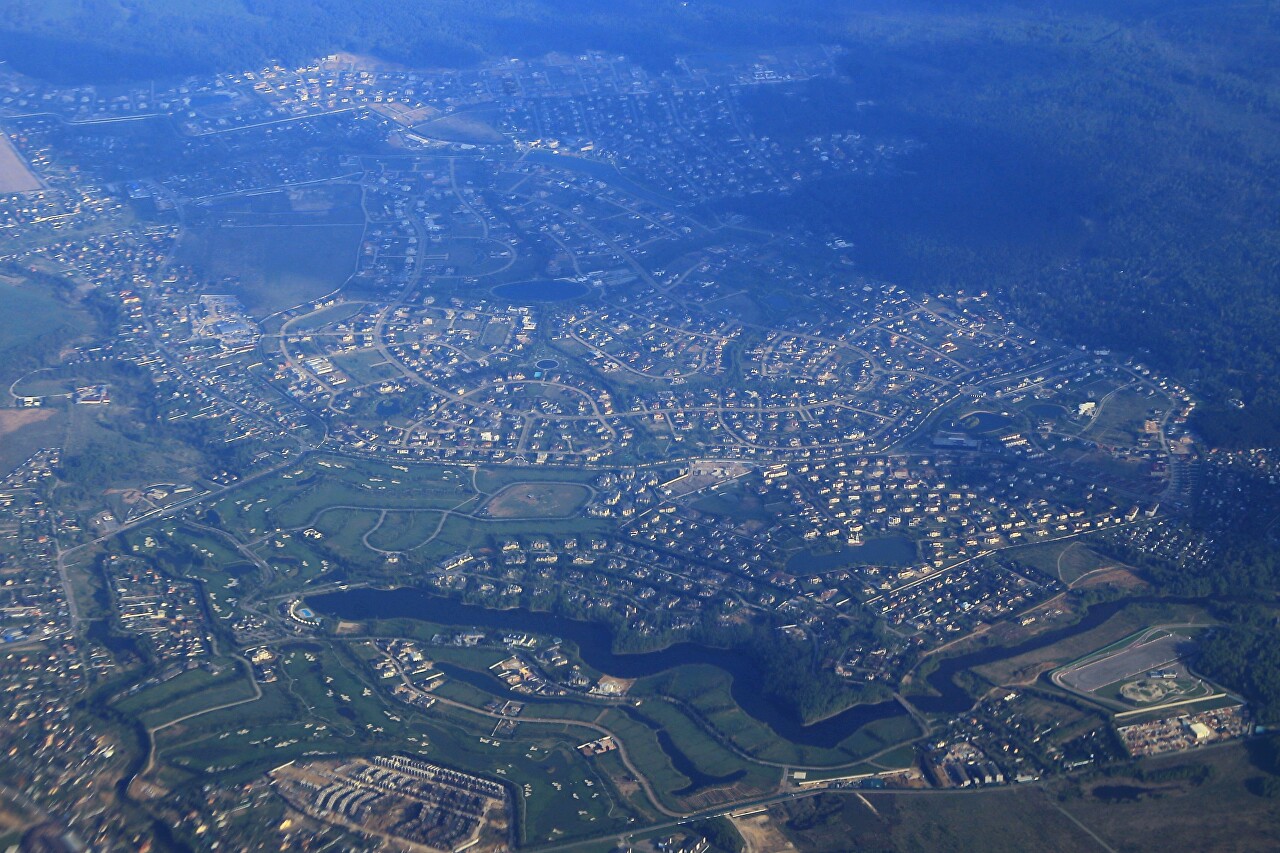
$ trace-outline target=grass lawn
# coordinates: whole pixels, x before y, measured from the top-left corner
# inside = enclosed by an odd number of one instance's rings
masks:
[[[698,725],[709,727],[744,753],[765,761],[815,767],[846,765],[900,742],[919,736],[916,727],[907,717],[886,719],[863,727],[832,749],[792,743],[779,737],[767,726],[744,713],[733,700],[730,690],[730,677],[720,670],[706,666],[683,666],[661,674],[638,680],[630,695],[639,696],[655,693],[674,698],[681,705],[684,715],[697,719]]]
[[[1086,437],[1101,444],[1116,446],[1129,446],[1142,434],[1144,422],[1152,409],[1167,405],[1167,400],[1162,396],[1149,396],[1145,392],[1134,389],[1122,389],[1100,401],[1100,409],[1090,428],[1084,433]]]
[[[301,334],[318,330],[327,326],[340,323],[353,317],[366,307],[366,303],[360,302],[342,302],[296,317],[290,322],[289,331],[293,333]]]
[[[324,509],[313,521],[314,528],[322,534],[330,545],[348,554],[364,549],[362,537],[378,523],[379,513],[372,510],[355,510],[343,508]]]
[[[373,349],[366,349],[333,357],[332,361],[337,368],[347,374],[357,383],[363,385],[381,382],[399,377],[401,373],[394,365],[387,363],[381,353]]]
[[[369,536],[369,545],[387,551],[407,551],[422,543],[435,531],[440,519],[440,513],[424,512],[388,512],[382,522]]]
[[[217,676],[200,669],[188,671],[164,683],[140,692],[116,703],[117,709],[136,717],[148,727],[155,727],[167,724],[184,716],[232,702],[251,697],[253,691],[242,668],[232,661],[224,659],[218,662],[224,667]]]
[[[0,134],[0,195],[31,192],[41,188],[40,180],[32,173],[5,134]]]
[[[496,519],[517,518],[552,518],[570,516],[585,503],[591,493],[585,486],[565,483],[516,483],[505,487],[486,504],[484,508],[490,516]]]
[[[225,288],[239,297],[251,315],[260,317],[316,299],[341,287],[354,270],[362,227],[351,225],[321,225],[317,226],[243,227],[204,227],[195,229],[180,251],[181,259],[201,272],[203,278],[212,282],[233,278],[234,282]]]
[[[1043,848],[1047,839],[1052,839],[1052,849],[1061,853],[1097,851],[1097,843],[1053,806],[1045,792],[1037,789],[1004,789],[964,796],[866,795],[872,805],[892,815],[890,833],[896,850],[965,851],[1020,851]]]
[[[0,276],[0,315],[9,318],[22,318],[22,322],[7,322],[0,325],[0,365],[16,366],[18,362],[24,362],[25,370],[37,365],[29,363],[33,347],[54,356],[59,343],[86,331],[92,322],[83,311],[67,307],[54,295],[20,278]],[[0,374],[7,382],[18,377],[4,370]]]
[[[67,427],[68,419],[66,409],[44,408],[25,409],[0,409],[0,471],[8,472],[29,458],[38,450],[59,444]]]
[[[1105,557],[1090,549],[1078,539],[1075,539],[1016,549],[1008,553],[1019,562],[1034,567],[1053,577],[1057,577],[1069,586],[1088,573],[1103,567],[1116,565],[1117,561]]]
[[[203,668],[187,671],[167,681],[140,691],[115,703],[117,709],[129,714],[140,714],[162,707],[188,696],[202,692],[214,686],[234,681],[237,672],[226,669],[220,676],[215,676]]]
[[[503,143],[506,138],[491,125],[498,118],[494,110],[468,110],[433,118],[414,127],[414,131],[430,138],[464,143],[481,144]]]

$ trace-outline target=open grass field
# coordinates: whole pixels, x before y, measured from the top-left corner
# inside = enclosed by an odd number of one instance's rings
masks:
[[[66,412],[61,410],[46,408],[0,409],[0,472],[7,472],[23,462],[38,450],[59,444],[66,428]]]
[[[1118,390],[1102,398],[1095,418],[1084,434],[1087,438],[1104,445],[1125,446],[1134,442],[1142,433],[1145,420],[1152,409],[1167,404],[1167,400],[1161,396],[1150,396],[1145,392],[1130,388]]]
[[[1063,805],[1109,844],[1121,851],[1159,850],[1165,853],[1200,851],[1243,851],[1275,849],[1276,838],[1280,838],[1280,803],[1257,795],[1250,789],[1262,774],[1250,756],[1255,744],[1237,743],[1222,747],[1143,761],[1140,766],[1148,779],[1114,777],[1070,787],[1070,793],[1077,796]],[[1207,778],[1198,784],[1184,779],[1171,782],[1150,782],[1150,776],[1174,769],[1191,770],[1208,768]]]
[[[690,665],[638,680],[630,695],[639,696],[652,692],[675,700],[683,714],[751,757],[766,761],[806,767],[818,767],[847,765],[920,735],[917,728],[908,716],[889,718],[864,726],[833,749],[792,743],[779,737],[765,724],[744,713],[734,700],[730,692],[731,678],[727,673],[709,666]]]
[[[347,554],[358,550],[363,546],[363,535],[378,523],[380,514],[372,510],[354,510],[342,508],[323,510],[313,521],[313,527],[318,531],[335,547]]]
[[[798,849],[818,853],[854,850],[918,851],[1007,851],[1052,850],[1056,853],[1091,853],[1100,849],[1096,842],[1057,808],[1039,788],[1005,789],[962,793],[862,793],[824,794],[774,807],[768,811],[773,827]]]
[[[416,466],[402,472],[380,463],[352,462],[332,462],[326,469],[320,459],[306,463],[302,467],[262,481],[237,496],[217,503],[216,508],[227,524],[262,530],[271,525],[285,530],[310,524],[321,511],[340,506],[378,510],[451,509],[475,494],[457,474],[436,467]]]
[[[269,225],[306,225],[329,224],[362,225],[365,219],[361,204],[361,192],[358,187],[338,184],[295,187],[285,190],[231,198],[210,203],[207,208],[214,217],[242,226]]]
[[[504,488],[484,505],[484,509],[490,517],[498,519],[511,518],[554,518],[570,516],[583,505],[590,496],[590,492],[584,485],[563,483],[515,483]]]
[[[351,377],[352,380],[361,385],[376,383],[400,377],[399,370],[374,349],[367,349],[336,356],[332,360],[336,367]]]
[[[9,362],[12,358],[38,341],[62,338],[78,332],[86,325],[88,319],[80,311],[65,307],[54,296],[18,279],[0,277],[0,316],[25,318],[23,323],[0,323],[0,362]]]
[[[486,111],[467,111],[431,118],[414,126],[412,130],[425,137],[453,142],[476,144],[492,144],[505,142],[505,137],[494,128],[490,122],[497,118],[496,114]]]
[[[189,670],[166,682],[149,688],[116,703],[117,709],[134,716],[150,728],[169,724],[183,717],[251,697],[253,693],[252,686],[247,679],[243,669],[230,660],[218,660],[221,669],[216,675],[203,669]]]
[[[1101,578],[1109,568],[1127,574],[1127,570],[1116,561],[1094,551],[1078,539],[1017,548],[1009,554],[1020,562],[1038,569],[1070,586],[1080,584],[1090,578]]]
[[[213,282],[229,281],[225,289],[239,297],[251,315],[260,317],[319,298],[340,288],[353,272],[362,231],[361,225],[326,225],[308,226],[219,227],[209,226],[193,229],[180,252],[180,259],[196,268],[206,280]]]
[[[492,495],[500,491],[505,487],[514,483],[540,482],[551,481],[559,482],[572,480],[586,476],[579,472],[533,467],[512,468],[497,466],[477,468],[475,475],[475,481],[477,488],[486,493]]]
[[[199,693],[212,687],[234,681],[235,672],[225,672],[216,676],[204,669],[188,670],[163,683],[150,687],[116,702],[114,707],[131,714],[139,714],[163,707],[184,697]]]
[[[340,323],[354,316],[364,308],[367,303],[357,302],[341,302],[315,311],[300,315],[291,321],[289,325],[289,330],[296,333],[304,333],[317,330],[331,324]]]
[[[439,525],[440,513],[425,511],[423,512],[389,512],[384,515],[382,521],[369,535],[367,541],[372,547],[387,551],[404,551],[411,550],[431,536]]]
[[[31,172],[6,135],[0,132],[0,195],[32,192],[41,189],[41,183],[35,174]]]

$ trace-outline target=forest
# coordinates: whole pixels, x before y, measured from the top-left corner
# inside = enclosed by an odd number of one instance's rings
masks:
[[[1259,722],[1274,725],[1280,721],[1280,643],[1276,642],[1278,622],[1274,613],[1262,608],[1240,608],[1231,615],[1231,624],[1212,633],[1204,644],[1197,668],[1207,676],[1240,690],[1248,697]]]
[[[849,8],[808,0],[785,4],[770,0],[715,0],[693,4],[676,0],[576,0],[570,4],[538,0],[496,0],[481,5],[458,0],[411,3],[394,0],[215,0],[211,2],[156,0],[4,0],[0,26],[0,54],[22,71],[60,82],[113,82],[262,66],[268,59],[297,63],[339,51],[362,53],[419,67],[454,67],[496,57],[541,55],[551,51],[611,50],[654,65],[668,64],[676,54],[714,49],[811,43],[836,30]]]
[[[756,123],[771,136],[814,125],[814,133],[852,127],[875,138],[918,140],[924,147],[892,173],[810,184],[790,198],[750,199],[742,208],[762,222],[786,216],[853,241],[864,272],[921,291],[946,288],[1003,294],[1024,323],[1087,348],[1113,347],[1192,384],[1205,400],[1195,425],[1211,445],[1233,447],[1271,446],[1280,442],[1280,334],[1280,115],[1280,16],[1272,5],[1220,8],[1172,3],[1149,15],[1140,3],[1119,3],[1108,13],[1077,2],[1058,15],[1024,15],[1007,9],[950,17],[922,14],[852,20],[846,33],[846,81],[811,84],[799,111],[768,89],[753,97]]]

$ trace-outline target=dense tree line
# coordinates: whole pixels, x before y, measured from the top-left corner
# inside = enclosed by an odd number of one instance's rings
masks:
[[[816,648],[812,640],[794,639],[779,631],[760,632],[746,650],[761,672],[760,685],[772,701],[790,711],[806,725],[844,711],[856,703],[878,701],[886,698],[885,689],[870,685],[853,685],[837,676],[831,668],[815,658]]]
[[[668,0],[580,0],[570,5],[541,0],[500,0],[483,4],[454,0],[410,4],[399,0],[235,0],[214,4],[174,4],[161,0],[139,0],[125,6],[111,0],[10,0],[0,32],[0,52],[19,67],[57,80],[105,82],[104,76],[120,80],[262,66],[269,58],[293,63],[343,50],[370,54],[416,66],[439,67],[469,64],[488,57],[540,55],[553,50],[576,51],[591,48],[618,51],[661,65],[676,53],[715,48],[815,41],[831,33],[838,16],[816,0],[782,4],[772,0],[713,0],[697,4]]]
[[[1252,609],[1236,614],[1236,622],[1214,631],[1205,641],[1196,667],[1209,678],[1242,691],[1249,700],[1259,721],[1272,724],[1280,723],[1280,626],[1274,612]]]
[[[746,849],[746,844],[730,820],[723,817],[716,817],[695,822],[688,828],[693,832],[702,836],[714,850],[720,853],[740,853]]]

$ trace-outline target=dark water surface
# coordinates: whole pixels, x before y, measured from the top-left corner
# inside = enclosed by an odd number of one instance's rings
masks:
[[[805,573],[822,572],[857,565],[875,565],[890,566],[909,565],[918,559],[917,548],[912,540],[898,536],[887,536],[869,540],[859,545],[841,547],[836,551],[819,554],[804,552],[795,555],[787,561],[787,571],[793,573]]]

